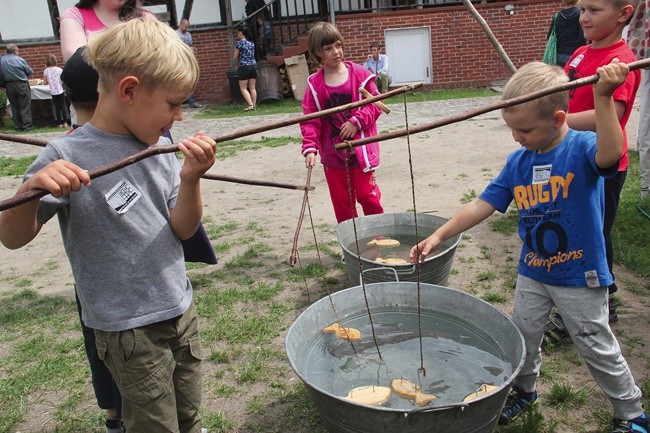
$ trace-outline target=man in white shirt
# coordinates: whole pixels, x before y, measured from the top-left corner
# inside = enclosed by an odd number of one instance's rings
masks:
[[[380,93],[386,93],[391,82],[391,78],[389,74],[389,60],[387,55],[379,53],[380,49],[378,43],[372,43],[370,46],[371,51],[363,65],[364,68],[375,74],[377,87]]]

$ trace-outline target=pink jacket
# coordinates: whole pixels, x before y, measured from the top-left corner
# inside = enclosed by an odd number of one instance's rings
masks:
[[[309,153],[320,153],[323,166],[331,166],[328,156],[331,152],[323,151],[320,144],[326,142],[323,137],[325,130],[322,124],[325,118],[318,118],[300,124],[303,139],[302,150],[303,156]],[[307,81],[308,85],[302,103],[304,115],[324,110],[326,96],[324,74],[322,67],[315,73],[309,76]],[[373,104],[363,106],[353,109],[352,116],[349,120],[357,125],[358,131],[354,139],[376,136],[377,132],[376,122],[381,113],[380,109]],[[375,96],[379,94],[375,82],[373,74],[353,62],[345,61],[353,89],[363,87]],[[379,164],[379,145],[376,141],[370,144],[354,147],[355,153],[360,166],[364,172],[373,171]],[[358,91],[353,93],[352,98],[353,102],[358,101],[364,97]]]

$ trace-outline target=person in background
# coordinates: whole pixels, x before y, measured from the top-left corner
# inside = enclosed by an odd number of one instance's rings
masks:
[[[264,57],[270,54],[273,46],[273,31],[271,21],[265,19],[264,14],[260,14],[257,19],[260,33],[259,36],[259,46],[261,47],[260,52],[261,57]]]
[[[580,0],[563,0],[562,3],[566,7],[554,15],[554,21],[552,20],[548,31],[547,40],[551,33],[555,21],[557,41],[556,58],[556,65],[563,67],[576,49],[581,46],[587,43],[583,33],[582,27],[579,22],[580,14],[580,10],[577,6]]]
[[[114,26],[119,23],[136,17],[147,16],[155,18],[152,14],[141,8],[140,0],[81,0],[74,6],[64,10],[60,17],[60,30],[61,48],[64,62],[71,57],[79,48],[86,45],[90,36],[101,31]]]
[[[110,370],[125,401],[123,413],[126,430],[132,432],[157,431],[196,433],[200,431],[199,409],[201,402],[201,350],[192,287],[186,273],[181,240],[191,237],[199,225],[202,212],[200,178],[214,164],[216,143],[202,132],[183,140],[178,146],[185,158],[182,167],[174,154],[147,159],[91,181],[87,171],[153,146],[170,143],[160,132],[182,118],[182,103],[193,90],[198,80],[199,70],[195,57],[168,26],[156,20],[138,18],[118,25],[90,39],[87,51],[88,60],[99,73],[99,100],[92,120],[72,133],[49,143],[28,170],[18,193],[43,188],[53,194],[0,214],[0,241],[10,249],[20,248],[30,242],[48,220],[57,214],[74,277],[85,323],[95,331],[98,355]]]
[[[80,0],[76,5],[65,10],[60,17],[60,36],[62,55],[65,63],[78,49],[86,45],[90,36],[129,19],[142,16],[149,16],[155,19],[153,15],[142,8],[139,0]],[[71,119],[73,123],[78,123],[76,117],[76,108],[73,102],[71,109]]]
[[[641,81],[639,89],[639,94],[640,98],[637,143],[637,149],[639,153],[640,165],[641,188],[640,193],[642,201],[647,199],[650,186],[650,69],[645,68],[641,70]],[[631,50],[635,55],[637,60],[646,59],[650,57],[650,0],[639,0],[638,6],[633,16],[629,26],[627,41]]]
[[[192,36],[188,29],[189,29],[190,23],[188,19],[182,19],[177,30],[176,31],[181,40],[189,47],[191,48],[192,52],[196,52],[192,44]],[[188,98],[187,102],[190,108],[202,108],[202,105],[197,103],[194,94],[193,94]]]
[[[110,372],[104,363],[99,357],[96,345],[94,330],[86,326],[83,317],[81,304],[75,287],[75,295],[86,355],[89,363],[93,389],[98,407],[106,411],[106,417],[105,421],[106,433],[124,433],[122,418],[122,399],[116,384]],[[76,108],[77,114],[76,123],[72,125],[73,130],[82,126],[91,120],[96,108],[99,95],[97,90],[99,77],[97,71],[86,62],[84,54],[86,46],[79,48],[68,60],[64,66],[61,77],[67,96]]]
[[[328,116],[310,120],[300,124],[302,136],[302,154],[307,168],[314,167],[318,152],[322,164],[337,222],[339,223],[358,216],[356,202],[360,204],[365,215],[382,214],[381,193],[375,178],[375,171],[379,164],[379,144],[375,142],[349,150],[341,151],[336,150],[335,145],[345,140],[377,136],[377,120],[382,112],[376,105],[370,104]],[[308,77],[306,90],[302,101],[303,113],[308,114],[362,100],[363,96],[358,89],[362,87],[374,96],[378,94],[373,75],[358,64],[344,60],[344,40],[337,28],[330,23],[322,22],[313,25],[308,34],[308,47],[311,58],[322,65],[318,71]]]
[[[565,71],[571,80],[594,75],[599,67],[609,63],[615,58],[625,63],[632,63],[636,58],[622,37],[623,30],[632,18],[637,0],[581,0],[580,4],[581,12],[580,21],[585,37],[591,44],[580,47],[573,54],[565,66]],[[635,70],[628,75],[625,83],[616,89],[613,95],[614,102],[620,125],[623,131],[624,141],[616,176],[605,179],[605,198],[604,233],[608,266],[613,276],[613,246],[611,237],[621,193],[626,177],[629,159],[626,126],[631,113],[640,81],[640,70]],[[570,92],[569,107],[567,122],[572,129],[591,131],[596,131],[596,115],[594,107],[593,84],[577,88]],[[609,288],[610,298],[610,323],[618,320],[616,299],[613,294],[619,289],[613,281]]]
[[[236,41],[233,56],[238,65],[238,77],[239,87],[242,95],[248,106],[243,111],[249,111],[256,110],[256,102],[257,98],[256,85],[257,74],[254,44],[248,39],[250,36],[246,27],[240,26],[237,30],[235,37]]]
[[[33,73],[33,70],[23,58],[19,56],[19,49],[16,44],[10,43],[5,48],[6,54],[0,58],[0,73],[5,86],[7,98],[11,106],[12,118],[16,130],[21,131],[30,131],[32,127],[31,98],[31,92],[28,80]]]
[[[363,67],[373,73],[376,78],[376,83],[380,93],[384,93],[387,92],[392,81],[389,72],[389,61],[388,56],[384,54],[380,54],[380,49],[378,43],[372,43],[370,46],[371,53],[367,57],[366,61],[364,62]]]
[[[69,116],[69,112],[67,107],[66,96],[61,79],[62,69],[57,66],[58,61],[55,55],[50,53],[46,57],[46,67],[43,73],[43,79],[45,84],[50,86],[49,87],[52,98],[53,110],[53,116],[56,123],[62,128],[68,128]]]
[[[541,343],[546,321],[554,304],[561,313],[566,327],[594,380],[611,402],[614,412],[612,433],[649,433],[650,421],[642,406],[642,394],[622,353],[619,344],[608,323],[608,285],[613,279],[606,262],[603,229],[603,177],[615,175],[623,144],[623,134],[616,113],[613,92],[624,82],[630,68],[614,59],[610,64],[598,68],[599,81],[592,87],[598,133],[572,130],[566,122],[568,101],[567,92],[560,92],[502,110],[502,116],[514,139],[521,147],[510,154],[501,172],[476,199],[462,207],[449,221],[411,249],[410,258],[413,263],[423,260],[442,245],[444,241],[480,223],[497,210],[505,214],[513,200],[519,212],[518,231],[522,244],[519,261],[512,320],[521,332],[525,342],[525,360],[499,417],[499,424],[509,424],[537,400],[536,384],[542,362]],[[506,100],[568,82],[562,68],[533,61],[521,67],[506,84],[502,98]]]
[[[260,59],[261,51],[258,43],[261,30],[257,17],[258,15],[254,17],[252,15],[260,9],[265,8],[260,13],[265,21],[270,20],[270,15],[264,0],[246,0],[245,11],[245,19],[243,25],[248,29],[247,38],[254,43],[254,55],[256,60]]]

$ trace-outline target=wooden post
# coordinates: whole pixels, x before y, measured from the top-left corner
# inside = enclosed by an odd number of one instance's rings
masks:
[[[237,66],[233,57],[233,53],[235,46],[233,32],[233,28],[232,9],[231,0],[222,0],[224,3],[224,9],[226,17],[227,28],[228,36],[228,42],[230,62],[230,69],[234,69]]]
[[[518,70],[511,61],[501,45],[485,21],[472,4],[470,0],[463,0],[463,2],[469,11],[482,28],[483,30],[501,58],[513,74]]]

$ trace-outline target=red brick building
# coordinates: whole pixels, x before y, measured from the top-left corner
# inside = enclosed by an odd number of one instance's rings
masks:
[[[453,4],[433,7],[336,14],[336,24],[346,39],[346,58],[361,63],[367,55],[370,42],[383,41],[386,30],[414,28],[429,28],[431,53],[423,53],[431,56],[432,82],[424,87],[430,89],[486,86],[496,80],[507,79],[512,73],[500,57],[481,27],[463,4]],[[513,63],[517,67],[530,61],[541,59],[546,41],[546,36],[552,15],[561,8],[560,0],[510,0],[512,1],[478,2],[474,5]],[[229,42],[229,31],[226,25],[191,27],[193,40],[201,70],[201,77],[195,93],[199,100],[215,103],[230,100],[228,72],[231,68]],[[35,70],[37,79],[45,66],[45,55],[50,52],[60,55],[60,48],[58,40],[38,42],[19,43],[21,54]]]

